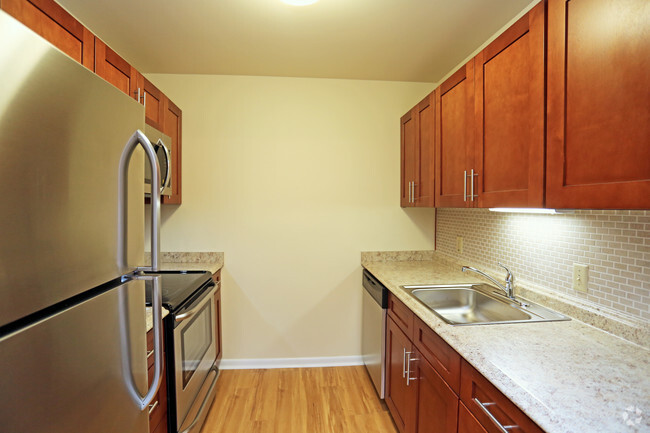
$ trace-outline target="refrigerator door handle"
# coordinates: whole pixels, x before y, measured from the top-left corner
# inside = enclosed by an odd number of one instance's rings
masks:
[[[136,130],[125,145],[120,159],[118,183],[118,264],[124,269],[127,265],[127,215],[128,183],[128,167],[133,153],[138,144],[142,146],[149,161],[152,175],[151,184],[151,262],[150,271],[157,272],[160,266],[160,223],[161,177],[159,163],[154,147],[142,131]],[[140,276],[135,279],[153,279],[153,296],[152,300],[155,361],[154,359],[154,376],[152,384],[145,396],[141,397],[133,381],[133,377],[129,373],[130,387],[132,392],[142,411],[153,401],[160,386],[163,362],[162,349],[162,297],[160,285],[160,277],[148,276]],[[127,356],[129,351],[123,351]]]
[[[150,387],[144,396],[141,395],[134,378],[131,366],[131,358],[129,337],[130,331],[127,318],[128,317],[126,301],[122,298],[122,310],[120,311],[122,344],[122,362],[129,391],[134,401],[139,407],[141,411],[146,409],[155,398],[159,389],[162,380],[163,358],[162,333],[162,304],[161,279],[160,275],[134,275],[133,280],[151,280],[153,284],[152,297],[153,328],[154,336],[154,346],[153,350],[154,362],[154,376]]]
[[[150,271],[157,272],[160,266],[160,225],[161,175],[157,156],[154,147],[142,131],[136,130],[125,145],[120,161],[118,181],[118,228],[119,232],[118,241],[118,263],[123,269],[127,264],[126,254],[127,250],[127,208],[128,186],[128,168],[131,157],[138,144],[142,146],[149,161],[152,175],[151,184],[151,266],[143,269]]]

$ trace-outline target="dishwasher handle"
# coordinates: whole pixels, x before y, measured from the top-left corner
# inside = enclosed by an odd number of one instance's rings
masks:
[[[368,271],[364,269],[362,278],[363,282],[363,287],[383,309],[388,309],[388,289]]]

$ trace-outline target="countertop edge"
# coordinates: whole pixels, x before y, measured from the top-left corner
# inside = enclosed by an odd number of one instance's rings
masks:
[[[459,269],[452,267],[449,260],[435,256],[433,260],[396,262],[364,261],[362,266],[370,271],[399,299],[455,350],[543,429],[549,433],[554,432],[586,431],[597,426],[588,423],[598,421],[591,419],[589,421],[573,420],[580,417],[580,412],[599,411],[591,407],[573,413],[562,415],[554,412],[563,409],[548,398],[549,402],[539,393],[532,392],[514,378],[522,379],[522,372],[516,365],[514,369],[503,368],[496,363],[502,354],[495,354],[495,350],[488,350],[489,354],[482,352],[480,344],[472,346],[468,341],[475,340],[477,335],[499,339],[503,335],[501,346],[506,347],[511,339],[520,331],[524,334],[530,333],[535,339],[533,343],[539,351],[539,337],[545,333],[552,335],[568,328],[567,336],[585,334],[594,339],[594,345],[603,345],[602,341],[625,348],[627,352],[647,357],[648,349],[572,318],[572,322],[559,322],[539,323],[535,328],[530,328],[531,324],[490,325],[469,327],[454,327],[447,324],[401,289],[399,285],[427,283],[422,278],[440,271],[445,273],[445,283],[483,281],[461,273]],[[556,390],[549,386],[544,391],[551,396],[556,391],[558,398],[580,398],[569,392],[562,392],[559,383]],[[623,431],[625,424],[619,419],[607,419],[610,430],[601,427],[601,431]],[[643,375],[648,372],[648,361],[637,367],[636,374]],[[515,346],[526,348],[529,343],[524,336]],[[530,370],[536,370],[542,374],[546,371],[543,365],[536,365]],[[641,392],[648,387],[648,380],[640,379]],[[418,278],[404,277],[409,272],[420,273]],[[603,397],[603,406],[608,406],[612,404]],[[402,276],[398,277],[400,267],[404,269]],[[607,390],[608,394],[615,385],[610,385]],[[647,404],[640,398],[639,405]],[[422,273],[429,265],[431,268]],[[551,325],[564,323],[569,325]],[[527,360],[531,357],[522,356]],[[502,331],[498,333],[494,329]]]

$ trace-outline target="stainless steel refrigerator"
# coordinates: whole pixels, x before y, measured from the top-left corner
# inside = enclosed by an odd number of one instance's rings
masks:
[[[154,311],[156,343],[156,374],[150,387],[147,382],[144,280],[138,279],[137,268],[144,263],[144,163],[148,163],[155,174],[154,191],[159,189],[159,172],[153,149],[140,131],[144,126],[144,109],[137,102],[93,74],[8,15],[0,11],[0,235],[0,429],[3,433],[28,432],[144,433],[148,431],[147,405],[161,381],[160,295],[155,283]],[[159,193],[152,197],[152,270],[158,270]]]

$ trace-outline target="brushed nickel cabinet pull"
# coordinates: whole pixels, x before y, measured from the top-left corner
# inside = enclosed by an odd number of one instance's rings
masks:
[[[509,433],[508,430],[520,427],[517,425],[511,425],[503,426],[496,418],[488,409],[488,407],[497,404],[493,402],[486,403],[482,403],[476,396],[473,400],[490,419],[502,433]]]
[[[464,181],[464,202],[468,201],[467,200],[467,172],[465,169],[463,177]]]
[[[158,400],[151,404],[149,405],[149,409],[148,413],[150,416],[153,412],[158,406],[159,405],[159,401]]]

